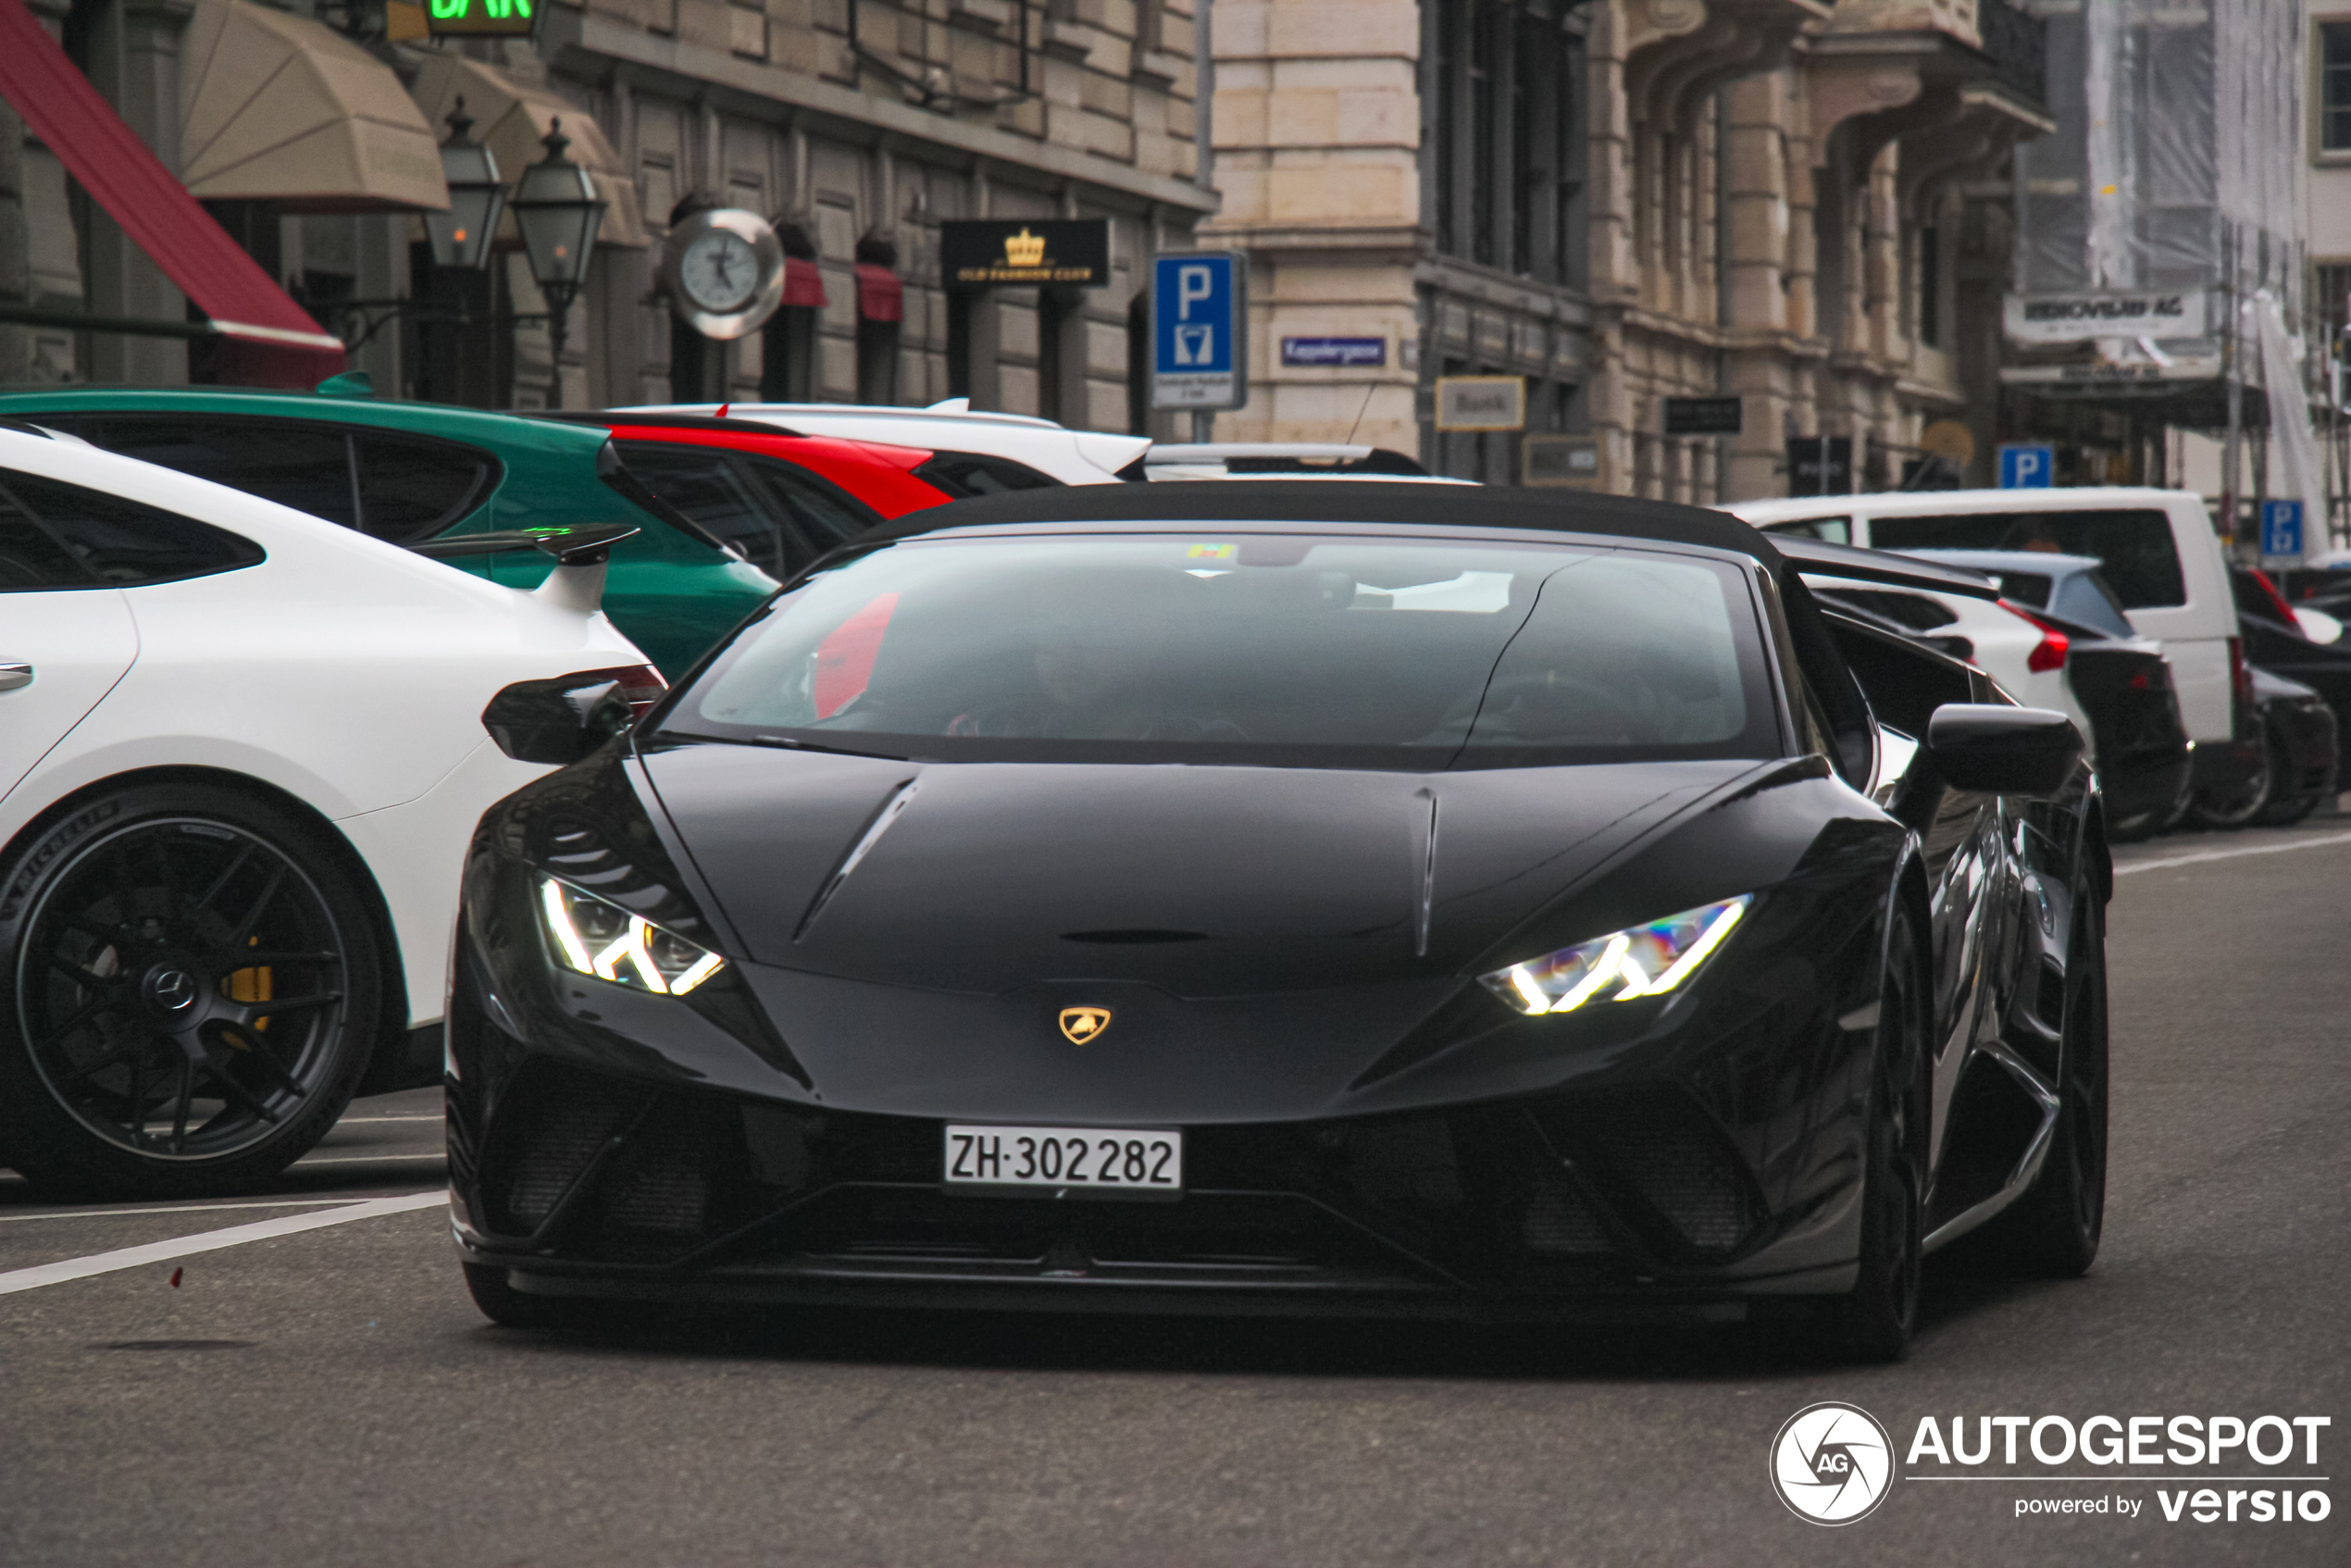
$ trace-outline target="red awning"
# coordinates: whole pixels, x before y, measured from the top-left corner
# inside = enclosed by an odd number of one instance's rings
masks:
[[[902,282],[889,268],[872,263],[857,263],[853,268],[856,280],[859,315],[863,319],[878,322],[898,322],[903,319]]]
[[[228,340],[219,357],[224,379],[244,384],[305,389],[344,368],[344,346],[321,330],[216,222],[82,75],[20,0],[0,0],[0,98],[5,98],[65,168]]]
[[[821,271],[815,262],[790,256],[785,262],[785,283],[782,303],[783,306],[822,308],[827,302]]]

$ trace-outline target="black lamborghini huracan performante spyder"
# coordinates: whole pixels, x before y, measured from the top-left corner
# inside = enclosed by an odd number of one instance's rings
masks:
[[[1922,1253],[1960,1238],[1998,1267],[2078,1275],[2096,1253],[2104,1203],[2106,1059],[2102,908],[2111,888],[2096,783],[2062,716],[2016,706],[1972,666],[1818,605],[1794,564],[1988,597],[1989,582],[1912,560],[1768,538],[1722,513],[1541,492],[1291,481],[1028,491],[916,515],[843,547],[793,581],[634,728],[591,688],[511,687],[483,716],[503,747],[567,765],[504,802],[482,823],[467,864],[448,1036],[450,1150],[462,1264],[478,1303],[501,1324],[566,1325],[618,1301],[839,1303],[1537,1319],[1662,1313],[1808,1319],[1852,1355],[1897,1355],[1912,1327]]]

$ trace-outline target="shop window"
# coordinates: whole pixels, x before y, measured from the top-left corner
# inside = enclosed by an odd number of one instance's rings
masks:
[[[1939,230],[1932,226],[1920,228],[1917,234],[1918,340],[1928,347],[1939,347],[1941,343],[1940,296],[1941,291],[1941,253]]]

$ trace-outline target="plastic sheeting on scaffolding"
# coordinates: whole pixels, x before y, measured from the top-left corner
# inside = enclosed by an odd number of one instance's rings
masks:
[[[2017,152],[2016,289],[2008,312],[2015,347],[2001,380],[2037,392],[2126,400],[2168,423],[2216,424],[2221,407],[2223,362],[2233,346],[2236,380],[2259,388],[2246,334],[2226,342],[2239,303],[2267,289],[2291,322],[2300,319],[2305,223],[2299,150],[2304,40],[2296,0],[2043,0],[2032,7],[2047,21],[2048,100],[2059,130]]]
[[[2278,298],[2265,289],[2244,308],[2252,320],[2270,415],[2273,493],[2280,499],[2301,499],[2306,526],[2324,537],[2318,521],[2328,517],[2325,483],[2307,396],[2301,342],[2290,336]]]

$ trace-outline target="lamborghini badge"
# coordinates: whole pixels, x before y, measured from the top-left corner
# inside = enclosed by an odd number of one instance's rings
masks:
[[[1059,1015],[1059,1026],[1064,1036],[1074,1043],[1083,1044],[1097,1037],[1108,1027],[1112,1017],[1110,1010],[1104,1008],[1081,1006],[1063,1009]]]

